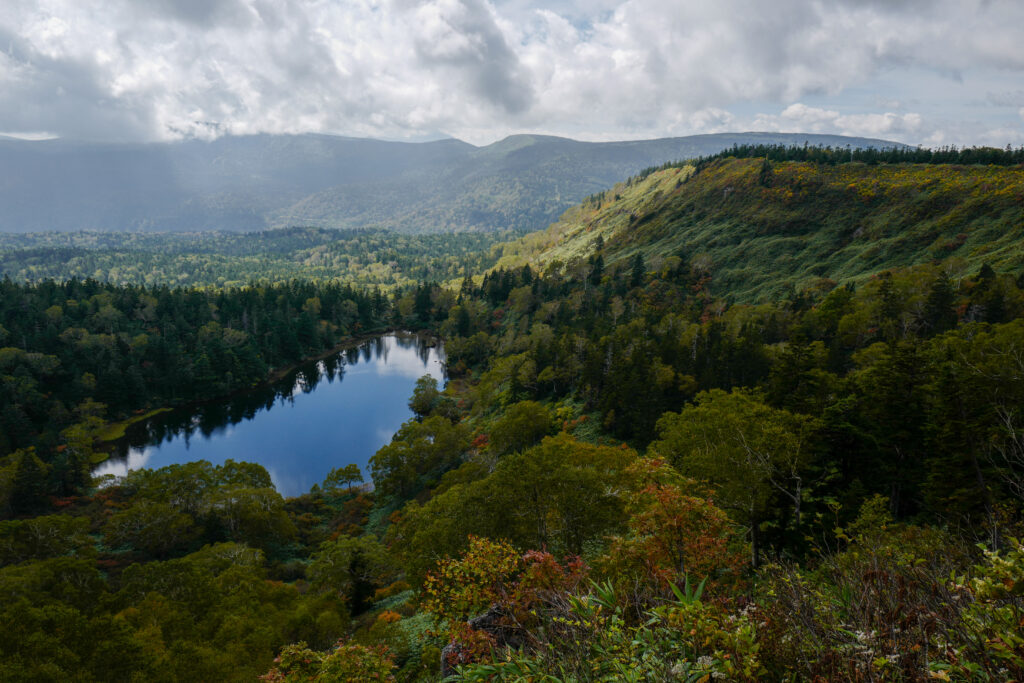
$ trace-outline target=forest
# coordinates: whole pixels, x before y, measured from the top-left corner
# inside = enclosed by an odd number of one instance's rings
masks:
[[[410,236],[383,230],[336,230],[304,227],[245,233],[223,232],[166,233],[79,232],[65,233],[0,233],[0,272],[17,281],[88,279],[117,284],[232,288],[256,283],[277,284],[294,280],[338,282],[367,289],[414,285],[423,282],[446,282],[460,279],[465,272],[484,272],[501,256],[500,244],[522,233],[508,231],[447,233]]]
[[[572,209],[555,228],[499,247],[474,242],[458,276],[362,287],[338,277],[284,276],[235,286],[9,277],[0,282],[0,676],[3,680],[530,681],[926,681],[1004,681],[1024,678],[1024,234],[1021,166],[980,159],[900,159],[776,158],[731,156],[658,170]],[[118,425],[153,410],[224,395],[368,332],[399,328],[430,331],[446,345],[448,383],[421,378],[408,402],[414,415],[372,459],[369,472],[340,466],[305,495],[284,499],[259,464],[194,462],[97,482],[89,474]],[[713,214],[723,176],[735,190],[734,223],[754,234],[789,229],[808,236],[859,221],[879,253],[855,270],[830,263],[808,275],[797,258],[764,262],[755,296],[721,251],[712,259],[673,236]],[[947,229],[965,233],[963,250],[933,250]],[[1003,233],[998,254],[973,245],[996,224]],[[875,191],[837,190],[834,174],[852,174]],[[880,220],[916,202],[925,208],[886,230]],[[426,249],[411,253],[408,274],[436,258]],[[957,221],[955,209],[966,204],[981,218]],[[931,220],[952,211],[955,217],[933,233]],[[613,217],[615,202],[637,202]],[[829,222],[814,212],[830,201]],[[799,181],[805,196],[786,194]]]

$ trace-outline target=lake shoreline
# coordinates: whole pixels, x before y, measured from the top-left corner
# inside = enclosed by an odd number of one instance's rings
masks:
[[[291,364],[270,370],[266,378],[247,387],[238,389],[221,395],[200,400],[189,401],[151,409],[142,414],[105,424],[96,440],[96,446],[92,463],[95,467],[109,460],[116,445],[127,438],[127,429],[134,424],[144,421],[159,414],[186,408],[193,408],[208,404],[220,402],[256,389],[269,386],[282,381],[290,374],[311,363],[315,363],[361,345],[366,342],[387,335],[416,336],[430,339],[432,346],[441,343],[440,336],[428,330],[417,331],[401,328],[383,328],[383,329],[351,336],[327,350],[304,358]]]
[[[309,355],[307,365],[276,368],[267,383],[219,402],[193,403],[130,426],[124,439],[114,444],[106,459],[92,468],[97,483],[123,477],[133,470],[156,469],[202,461],[218,466],[230,461],[253,463],[266,469],[276,490],[286,497],[301,496],[329,475],[333,468],[356,464],[363,473],[370,471],[372,457],[414,416],[408,402],[420,377],[427,375],[441,382],[446,378],[444,345],[433,335],[400,330],[388,333],[354,335],[331,347],[337,354],[326,358],[328,350]]]
[[[436,342],[440,340],[439,336],[426,331],[414,331],[396,328],[386,328],[381,331],[366,333],[351,337],[328,350],[303,359],[290,365],[270,371],[267,378],[253,387],[272,384],[280,381],[304,365],[323,360],[344,351],[360,345],[365,342],[386,335],[401,335],[427,337]],[[229,396],[223,396],[216,400],[221,400]]]

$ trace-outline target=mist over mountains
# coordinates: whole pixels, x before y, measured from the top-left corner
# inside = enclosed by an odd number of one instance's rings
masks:
[[[0,232],[103,230],[108,231],[169,231],[250,230],[301,225],[340,228],[387,228],[409,233],[514,228],[528,231],[543,228],[584,197],[604,189],[648,166],[716,152],[743,143],[892,147],[896,142],[829,135],[766,133],[731,133],[624,142],[592,143],[550,136],[516,135],[482,148],[454,139],[422,143],[391,142],[324,135],[263,135],[149,144],[104,144],[61,140],[27,141],[0,137]]]

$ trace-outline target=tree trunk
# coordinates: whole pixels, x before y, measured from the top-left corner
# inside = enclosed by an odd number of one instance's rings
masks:
[[[759,538],[758,521],[752,518],[751,523],[751,564],[752,568],[757,569],[759,566],[759,557],[760,553],[759,544]]]

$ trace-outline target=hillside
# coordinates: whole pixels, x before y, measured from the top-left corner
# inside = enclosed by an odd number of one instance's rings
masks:
[[[300,225],[333,228],[385,227],[409,233],[501,229],[535,230],[545,226],[582,199],[646,167],[715,152],[743,142],[820,144],[858,147],[894,145],[886,141],[825,135],[741,133],[626,142],[590,143],[553,137],[518,135],[481,148],[453,139],[424,143],[403,143],[322,135],[225,137],[217,140],[137,145],[92,144],[59,140],[27,141],[0,138],[0,232],[80,231],[153,231],[252,230]]]
[[[665,169],[615,186],[566,212],[558,222],[505,247],[505,256],[498,265],[564,269],[576,260],[590,257],[600,248],[606,266],[642,255],[650,269],[676,267],[675,257],[711,275],[711,292],[745,302],[782,298],[823,278],[852,283],[885,269],[951,258],[950,264],[974,270],[986,263],[1003,272],[1024,272],[1024,167],[935,164],[822,164],[788,161],[772,164],[756,158],[721,158],[709,163],[697,174],[693,165]]]

